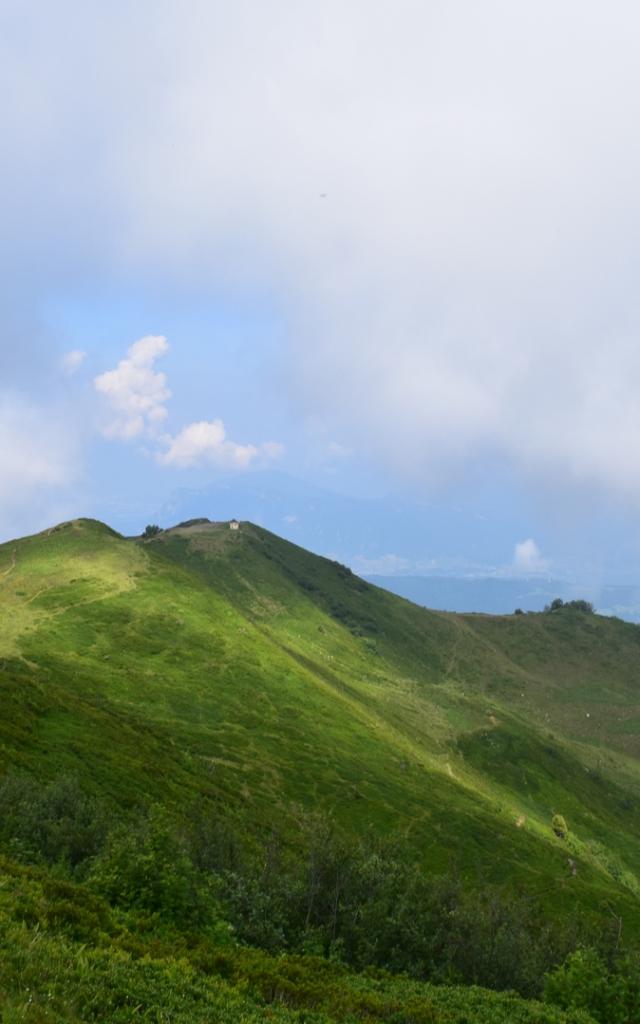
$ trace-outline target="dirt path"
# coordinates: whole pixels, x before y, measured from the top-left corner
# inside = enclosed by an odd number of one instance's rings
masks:
[[[13,572],[16,567],[16,554],[15,549],[12,553],[12,560],[11,564],[9,568],[0,573],[0,579],[4,579]]]

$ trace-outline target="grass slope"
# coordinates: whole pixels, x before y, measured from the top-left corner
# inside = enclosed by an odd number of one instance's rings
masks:
[[[623,913],[629,930],[640,930],[637,900],[640,883],[640,775],[636,758],[640,732],[639,672],[640,627],[572,612],[511,617],[464,616],[429,612],[362,581],[340,565],[315,556],[247,522],[234,532],[225,524],[204,524],[167,531],[146,542],[125,540],[97,521],[78,520],[0,548],[0,764],[21,767],[43,778],[70,768],[117,808],[155,799],[177,809],[201,795],[246,809],[256,824],[295,828],[295,805],[329,807],[346,830],[402,833],[408,856],[437,871],[454,863],[463,874],[528,887],[561,914],[576,905],[595,911]],[[550,828],[555,812],[567,817],[571,835],[561,841]]]

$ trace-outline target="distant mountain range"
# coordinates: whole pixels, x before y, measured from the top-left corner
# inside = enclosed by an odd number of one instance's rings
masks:
[[[524,611],[539,612],[556,597],[568,600],[584,596],[564,581],[535,577],[527,579],[509,578],[463,578],[452,576],[388,576],[367,574],[365,578],[370,582],[428,608],[457,612],[472,612],[498,615],[511,614],[518,608]],[[640,622],[640,587],[605,585],[594,595],[588,594],[601,615],[615,616],[633,622]]]
[[[164,525],[206,514],[212,519],[248,519],[318,554],[337,559],[349,565],[359,575],[427,607],[446,610],[508,614],[518,607],[535,612],[557,596],[567,599],[582,597],[592,602],[601,613],[640,622],[640,586],[628,575],[633,561],[621,538],[619,551],[606,553],[604,564],[596,568],[582,564],[562,566],[543,575],[509,574],[514,544],[526,536],[520,512],[498,504],[478,510],[465,503],[420,500],[414,496],[398,494],[373,499],[340,494],[273,470],[245,476],[224,476],[200,490],[177,490],[169,501],[157,510],[157,521]]]
[[[525,578],[522,568],[517,577],[509,565],[515,542],[523,540],[532,524],[523,522],[521,512],[495,504],[480,511],[467,504],[420,500],[411,494],[369,498],[340,494],[277,471],[263,471],[244,475],[224,474],[200,489],[177,489],[165,503],[144,509],[114,509],[109,521],[124,534],[139,533],[149,521],[165,526],[205,515],[214,520],[228,520],[233,517],[258,524],[316,553],[346,563],[360,576],[429,608],[505,615],[520,607],[525,611],[538,611],[556,597],[589,599],[601,613],[640,622],[640,588],[633,576],[634,560],[619,529],[619,547],[604,552],[601,565],[591,566],[576,561]]]

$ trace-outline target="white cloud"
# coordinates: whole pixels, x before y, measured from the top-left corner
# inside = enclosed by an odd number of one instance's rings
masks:
[[[543,558],[537,545],[533,539],[529,538],[515,545],[512,567],[512,571],[528,574],[533,574],[545,572],[549,569],[551,562],[547,559]]]
[[[165,374],[155,370],[155,361],[168,351],[169,346],[165,336],[146,336],[133,344],[115,370],[108,371],[96,377],[94,383],[96,390],[105,396],[109,417],[102,431],[106,437],[127,441],[145,434],[157,445],[156,456],[160,464],[182,468],[208,465],[230,469],[245,469],[256,461],[272,461],[281,457],[284,451],[283,445],[273,441],[264,442],[257,446],[252,444],[239,444],[227,438],[225,427],[221,419],[197,421],[185,426],[174,436],[168,433],[160,434],[159,425],[167,416],[166,402],[171,396]]]
[[[166,375],[154,369],[155,361],[167,352],[169,346],[164,336],[146,336],[135,342],[129,349],[126,357],[119,362],[117,368],[97,376],[94,381],[95,389],[105,396],[110,416],[104,428],[104,436],[128,440],[143,434],[156,432],[158,425],[167,415],[165,404],[171,394],[167,386]]]
[[[274,442],[267,442],[258,447],[251,444],[242,445],[227,439],[224,425],[220,418],[212,421],[202,421],[193,423],[185,427],[174,437],[166,437],[167,450],[158,457],[161,463],[182,468],[205,465],[212,465],[220,468],[245,469],[261,457],[271,459],[278,457],[282,451],[282,446]]]
[[[193,423],[184,428],[173,438],[169,439],[168,451],[159,456],[159,460],[165,464],[183,468],[206,463],[228,467],[245,468],[258,456],[258,449],[252,445],[240,445],[226,439],[226,432],[222,421],[218,419],[213,421],[202,421]]]
[[[75,349],[64,354],[60,362],[62,372],[69,377],[76,373],[86,359],[87,352],[81,350]]]
[[[639,6],[622,0],[608,12],[595,0],[506,4],[501,0],[420,3],[414,0],[255,4],[194,1],[189,18],[174,4],[113,0],[96,33],[94,5],[26,3],[20,30],[0,54],[3,95],[14,97],[2,128],[7,156],[0,174],[3,193],[14,197],[3,234],[30,272],[29,245],[57,255],[56,273],[88,265],[158,287],[255,287],[283,308],[289,329],[292,388],[305,414],[322,417],[349,447],[410,474],[463,473],[466,463],[489,457],[555,482],[592,485],[640,501],[640,311],[634,270],[640,261],[640,148],[634,143],[640,107]],[[150,416],[126,403],[111,425],[115,436],[132,436],[148,430]],[[25,168],[49,168],[37,190]],[[80,129],[88,123],[100,124],[93,142]],[[64,27],[73,19],[73,48]]]

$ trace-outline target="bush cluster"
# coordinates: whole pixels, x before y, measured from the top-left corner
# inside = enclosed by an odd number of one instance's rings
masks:
[[[593,604],[583,599],[577,599],[569,601],[564,601],[560,598],[556,598],[549,604],[544,607],[544,613],[551,613],[563,610],[573,610],[588,614],[595,614],[595,609]]]
[[[274,953],[285,952],[321,956],[360,970],[372,966],[435,982],[476,984],[499,990],[514,989],[528,997],[541,993],[545,974],[556,967],[588,936],[581,921],[549,921],[531,899],[507,894],[491,886],[471,888],[454,875],[438,877],[407,861],[401,842],[347,839],[324,815],[299,812],[297,841],[285,843],[276,832],[260,841],[248,841],[244,824],[203,804],[179,818],[156,806],[107,830],[105,812],[71,779],[64,777],[45,787],[14,774],[0,783],[0,844],[24,860],[53,865],[121,909],[138,911],[190,933],[207,935],[219,945],[239,942]]]
[[[566,962],[548,975],[545,982],[544,994],[545,1000],[562,1008],[571,1010],[584,1009],[600,1024],[633,1024],[640,1019],[640,957],[627,954],[607,960],[594,948],[583,947],[571,953]]]

